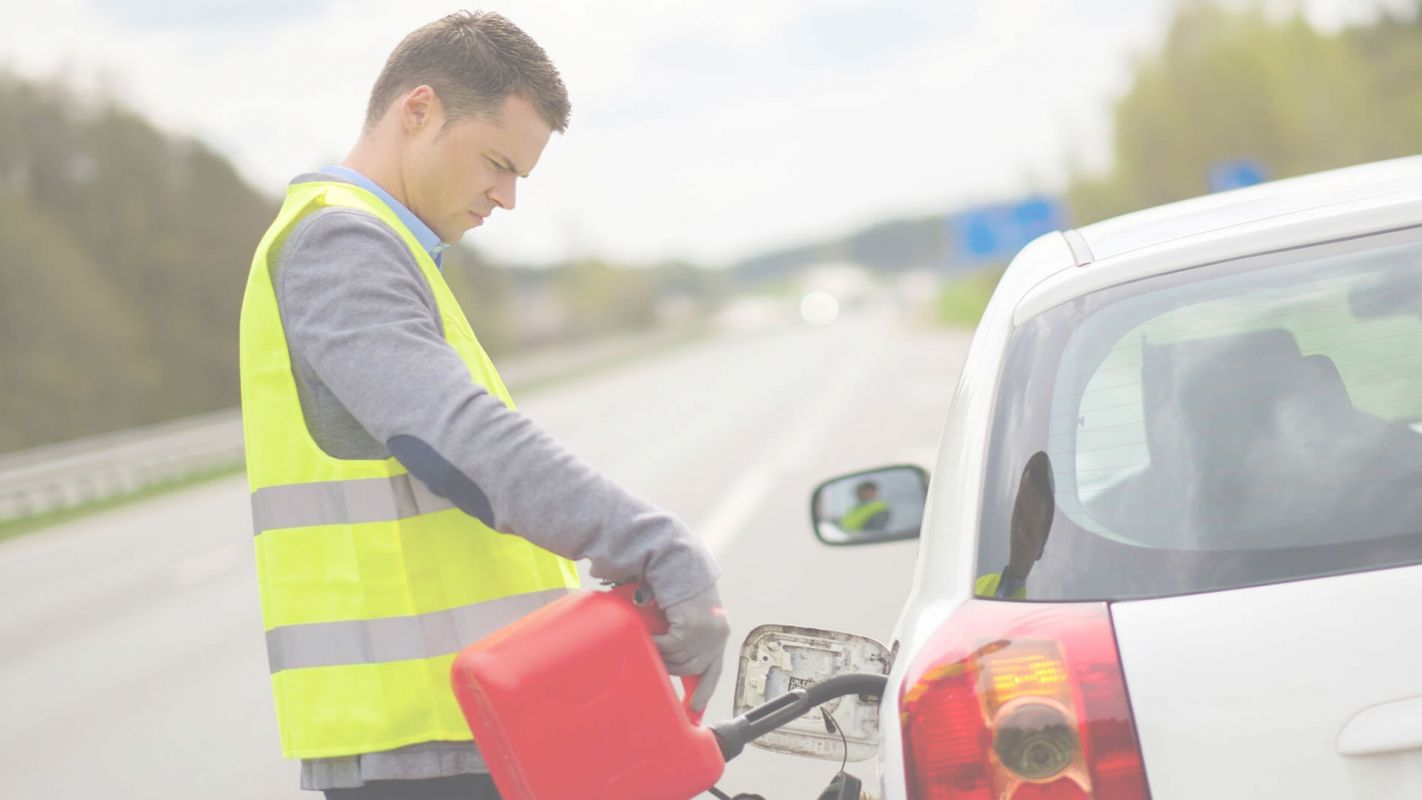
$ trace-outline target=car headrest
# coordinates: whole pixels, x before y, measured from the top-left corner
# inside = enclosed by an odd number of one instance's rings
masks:
[[[1280,395],[1289,392],[1299,383],[1303,369],[1301,353],[1293,335],[1287,331],[1274,329],[1220,337],[1214,337],[1164,345],[1164,381],[1155,397],[1177,408],[1196,434],[1210,431],[1226,436],[1266,423]]]

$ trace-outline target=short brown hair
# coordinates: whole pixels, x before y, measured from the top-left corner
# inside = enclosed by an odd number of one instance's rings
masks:
[[[390,55],[372,89],[364,127],[371,130],[400,94],[421,85],[430,85],[444,106],[447,123],[470,116],[496,113],[507,96],[518,95],[532,103],[545,122],[558,133],[566,130],[570,109],[567,91],[557,71],[542,48],[535,41],[506,18],[496,13],[460,11],[428,24],[407,35]]]

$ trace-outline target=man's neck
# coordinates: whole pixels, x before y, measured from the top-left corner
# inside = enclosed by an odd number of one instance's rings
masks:
[[[357,171],[378,185],[404,206],[409,205],[397,161],[377,151],[383,150],[378,143],[371,141],[366,137],[361,138],[340,165]]]

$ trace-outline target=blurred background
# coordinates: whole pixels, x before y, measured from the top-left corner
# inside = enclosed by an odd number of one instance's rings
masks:
[[[745,325],[788,309],[824,283],[842,305],[870,290],[894,286],[917,314],[969,325],[1001,264],[1031,235],[1221,188],[1416,152],[1422,139],[1422,35],[1416,0],[1305,0],[1283,3],[1134,0],[958,2],[690,2],[662,11],[615,0],[582,7],[518,0],[499,8],[541,42],[561,68],[574,100],[573,122],[520,192],[518,214],[500,214],[458,247],[446,272],[495,358],[591,339],[715,321]],[[291,176],[341,159],[358,132],[366,94],[385,56],[403,33],[449,10],[435,3],[70,0],[8,8],[0,54],[0,453],[232,407],[237,403],[236,320],[250,254]]]
[[[938,432],[972,328],[1008,259],[1033,236],[1169,201],[1422,150],[1422,0],[794,0],[577,3],[509,0],[494,7],[530,33],[559,65],[573,101],[572,121],[519,191],[518,214],[498,213],[447,255],[445,273],[526,413],[600,470],[687,520],[720,560],[736,638],[763,621],[826,627],[888,638],[912,568],[913,542],[844,550],[815,545],[806,513],[815,484],[833,475],[890,463],[933,464]],[[405,33],[454,9],[434,2],[238,0],[0,0],[0,360],[0,736],[6,797],[300,797],[294,764],[279,760],[255,590],[238,406],[237,317],[251,254],[292,176],[341,160],[359,132],[368,90],[388,53]],[[795,767],[753,751],[731,766],[728,789],[813,797],[837,765]],[[732,668],[708,715],[729,714]]]

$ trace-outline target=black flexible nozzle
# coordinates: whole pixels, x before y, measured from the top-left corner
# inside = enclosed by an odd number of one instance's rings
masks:
[[[742,752],[746,744],[795,720],[827,701],[850,694],[882,697],[888,678],[882,674],[849,673],[835,676],[806,688],[792,690],[776,697],[738,717],[709,726],[717,738],[724,760],[728,762]]]

